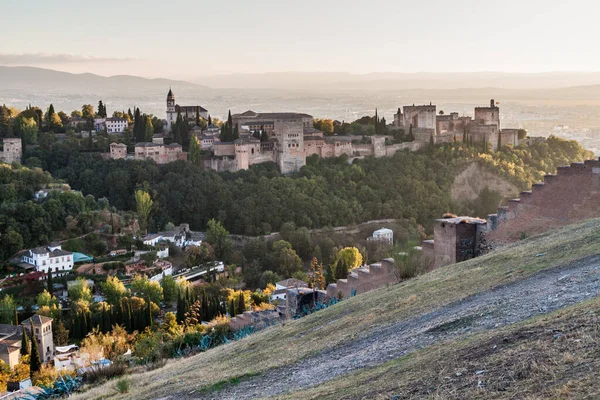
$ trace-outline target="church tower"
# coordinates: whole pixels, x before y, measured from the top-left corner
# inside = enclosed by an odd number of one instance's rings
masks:
[[[170,130],[173,123],[175,123],[176,119],[175,99],[172,91],[170,87],[167,97],[167,106],[166,117],[168,129]]]

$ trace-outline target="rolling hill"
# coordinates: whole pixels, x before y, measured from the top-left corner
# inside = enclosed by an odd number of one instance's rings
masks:
[[[600,285],[600,220],[593,220],[529,239],[475,259],[443,268],[396,285],[359,295],[301,319],[276,326],[244,339],[185,359],[171,360],[162,368],[131,376],[132,387],[127,399],[174,399],[211,398],[227,399],[272,398],[315,398],[348,399],[371,398],[418,399],[511,398],[596,398],[600,393],[595,381],[600,344],[597,340]],[[113,380],[75,397],[89,399],[119,398]]]

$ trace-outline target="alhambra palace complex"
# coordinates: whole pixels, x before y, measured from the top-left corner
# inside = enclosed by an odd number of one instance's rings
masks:
[[[474,142],[488,142],[495,150],[500,135],[501,144],[518,145],[518,129],[501,129],[499,108],[492,99],[489,107],[475,107],[474,118],[453,113],[446,115],[438,115],[434,104],[405,106],[394,115],[394,127],[413,133],[414,141],[396,144],[386,144],[387,136],[369,136],[370,143],[363,143],[363,136],[327,136],[313,127],[313,117],[307,114],[288,112],[262,113],[251,111],[232,115],[233,126],[238,126],[240,138],[232,142],[220,142],[220,128],[212,125],[201,131],[198,126],[190,131],[198,140],[203,150],[212,152],[213,156],[203,162],[205,167],[212,170],[233,172],[246,169],[252,165],[267,162],[275,162],[284,174],[298,171],[306,162],[306,157],[316,154],[323,158],[336,157],[346,154],[352,159],[368,156],[383,157],[390,156],[400,150],[416,151],[432,141],[438,143],[467,140]],[[156,135],[151,143],[136,143],[133,156],[128,155],[125,145],[112,142],[108,156],[115,159],[131,157],[137,159],[152,159],[159,164],[188,159],[178,143],[164,144],[164,135]],[[205,119],[209,112],[201,106],[178,106],[173,93],[170,89],[167,96],[166,121],[169,128],[179,112],[189,121],[195,120],[197,111]],[[266,134],[268,139],[261,141],[252,135],[257,132]]]

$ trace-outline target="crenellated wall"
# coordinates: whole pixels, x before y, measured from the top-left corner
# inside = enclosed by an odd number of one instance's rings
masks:
[[[569,166],[559,167],[556,175],[546,175],[543,182],[534,184],[530,191],[521,192],[520,197],[509,201],[508,206],[499,208],[497,216],[498,224],[496,229],[486,235],[488,240],[499,243],[514,241],[583,220],[600,216],[600,160],[589,160],[582,163],[574,163]]]
[[[346,279],[340,279],[335,283],[327,285],[327,293],[328,297],[333,298],[340,296],[343,298],[349,298],[353,290],[356,290],[356,295],[385,286],[389,284],[395,283],[399,281],[396,271],[396,266],[393,259],[388,258],[381,261],[381,263],[376,263],[365,267],[357,268],[351,271]]]

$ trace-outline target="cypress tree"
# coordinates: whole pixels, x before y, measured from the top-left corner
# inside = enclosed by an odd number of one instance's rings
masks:
[[[176,318],[178,323],[182,323],[185,320],[184,313],[185,315],[183,303],[184,302],[183,297],[180,290],[179,292],[178,290],[177,309],[176,314]]]
[[[229,110],[228,115],[227,124],[230,128],[233,125],[231,111]]]
[[[196,106],[196,126],[200,126],[200,107],[198,106]]]
[[[14,304],[13,309],[14,307],[13,313],[14,311],[14,317],[13,322],[14,320],[14,325],[17,326],[19,325],[18,311],[17,310],[16,304]]]
[[[375,120],[375,134],[376,136],[379,132],[379,124],[378,111],[376,107]]]
[[[208,115],[208,125],[212,125],[212,120],[210,115]]]
[[[124,310],[124,317],[126,328],[126,330],[130,333],[134,332],[133,331],[133,320],[129,303],[127,302],[125,307]]]
[[[146,317],[147,321],[147,327],[148,325],[151,329],[153,325],[152,321],[151,302],[149,297],[147,297]]]
[[[238,313],[241,314],[246,310],[246,304],[245,306],[244,296],[241,290],[238,299]]]
[[[72,333],[72,337],[77,340],[81,340],[81,325],[79,319],[80,317],[78,312],[74,317],[72,321],[72,330],[71,328]]]
[[[239,128],[238,124],[236,124],[233,132],[232,139],[235,140],[239,138]]]
[[[36,339],[34,333],[33,323],[31,322],[31,345],[30,368],[30,374],[32,377],[34,373],[39,371],[41,366],[41,360],[38,348],[37,340]]]
[[[50,295],[52,296],[53,294],[53,268],[50,268],[48,272],[47,284],[47,288]]]
[[[233,297],[230,301],[229,307],[230,317],[235,317],[236,313],[235,305]]]
[[[27,355],[30,353],[29,342],[28,337],[26,333],[26,330],[23,326],[22,334],[21,347],[20,352],[21,356]]]
[[[499,132],[498,131],[497,147],[497,151],[501,151],[500,150],[502,146],[501,137],[501,133]]]

